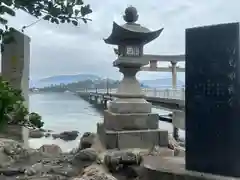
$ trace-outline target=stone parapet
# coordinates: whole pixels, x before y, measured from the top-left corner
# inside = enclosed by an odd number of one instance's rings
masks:
[[[190,171],[185,169],[185,157],[171,157],[149,156],[145,156],[143,160],[143,165],[145,168],[144,172],[144,176],[139,179],[142,180],[152,180],[156,179],[173,180],[230,180],[228,179],[235,180],[239,180],[239,178],[229,177],[224,176],[216,175],[194,171]]]

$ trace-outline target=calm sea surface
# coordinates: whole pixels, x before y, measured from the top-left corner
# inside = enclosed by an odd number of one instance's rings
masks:
[[[85,132],[96,132],[96,124],[103,121],[103,115],[94,108],[87,102],[76,96],[72,94],[66,93],[44,93],[40,94],[30,94],[30,111],[39,113],[42,117],[45,123],[43,128],[48,129],[58,132],[76,130],[80,132],[79,138],[73,141],[66,142],[58,139],[54,141],[52,138],[30,139],[30,147],[37,148],[44,144],[58,144],[64,151],[68,151],[78,146],[80,136]],[[164,122],[159,122],[159,128],[168,130],[171,134],[172,130],[172,125]],[[165,110],[157,108],[153,108],[152,111],[161,114],[168,114],[170,111]],[[184,137],[184,133],[182,130],[180,133],[180,137]]]

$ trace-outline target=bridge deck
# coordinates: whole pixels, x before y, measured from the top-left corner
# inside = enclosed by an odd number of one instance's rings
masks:
[[[180,98],[185,96],[176,96],[179,98],[171,99],[170,99],[165,96],[147,96],[146,94],[146,100],[150,102],[154,105],[164,107],[170,109],[174,109],[173,113],[173,117],[171,118],[172,124],[173,122],[174,127],[179,128],[184,130],[185,128],[185,117],[184,108],[185,100]],[[90,90],[86,91],[78,91],[77,94],[87,101],[91,95],[94,96],[96,96],[101,100],[105,99],[106,100],[111,100],[115,98],[114,95],[117,92],[115,91],[108,91],[100,90],[100,93],[99,90],[95,90],[88,91]],[[147,93],[151,95],[154,94],[152,93],[154,92]],[[157,94],[163,94],[165,94],[161,92]],[[156,90],[154,90],[156,95]],[[161,120],[163,119],[158,119]]]
[[[184,108],[185,100],[185,93],[184,89],[151,89],[143,88],[142,90],[145,94],[145,96],[146,100],[154,104],[155,105],[159,105],[163,106],[167,108],[175,108],[180,109]],[[114,98],[117,90],[115,89],[87,89],[89,90],[80,91],[76,92],[80,95],[86,94],[87,95],[91,95],[89,94],[95,95],[104,96],[104,98]]]

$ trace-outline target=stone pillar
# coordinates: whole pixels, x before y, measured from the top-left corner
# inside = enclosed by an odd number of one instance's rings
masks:
[[[175,89],[177,88],[177,68],[176,70],[177,66],[176,67],[177,63],[178,62],[172,61],[171,62],[172,67],[171,65],[172,71],[172,88]]]
[[[29,76],[30,54],[30,37],[27,36],[20,32],[16,30],[13,31],[14,41],[9,44],[4,45],[4,50],[2,53],[2,71],[1,69],[3,79],[9,82],[9,84],[13,87],[17,89],[21,89],[24,97],[25,99],[25,104],[28,109],[29,105]],[[23,128],[22,131],[22,138],[24,142],[25,145],[28,146],[28,133],[29,133],[27,128]]]
[[[237,178],[225,178],[228,179],[239,179],[240,175],[240,144],[239,140],[240,134],[240,123],[239,119],[240,115],[239,106],[240,89],[239,82],[239,70],[240,66],[239,62],[240,56],[239,51],[240,47],[239,36],[240,23],[223,24],[187,29],[186,34],[186,104],[186,168],[190,171],[195,171],[225,176],[239,177]]]
[[[175,89],[177,88],[177,73],[176,68],[177,62],[173,61],[171,61],[172,75],[172,88]],[[173,125],[173,136],[177,141],[179,138],[179,129]]]

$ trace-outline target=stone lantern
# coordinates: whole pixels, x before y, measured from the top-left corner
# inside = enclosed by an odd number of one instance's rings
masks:
[[[115,53],[118,55],[118,59],[113,62],[113,67],[118,67],[120,72],[124,75],[123,79],[120,83],[117,92],[113,95],[118,98],[111,102],[108,109],[104,112],[104,123],[98,126],[98,131],[103,138],[104,134],[104,142],[107,148],[135,148],[148,147],[162,144],[167,145],[167,132],[158,129],[158,115],[151,112],[152,105],[144,99],[145,95],[142,91],[140,84],[136,78],[136,74],[141,68],[149,63],[149,60],[143,57],[143,50],[145,45],[158,37],[163,29],[152,31],[136,23],[138,19],[138,14],[136,8],[132,7],[128,7],[125,11],[124,19],[127,23],[121,26],[120,26],[114,22],[111,35],[106,39],[104,39],[105,43],[118,46],[118,49],[115,49]],[[158,135],[161,134],[161,137]]]

